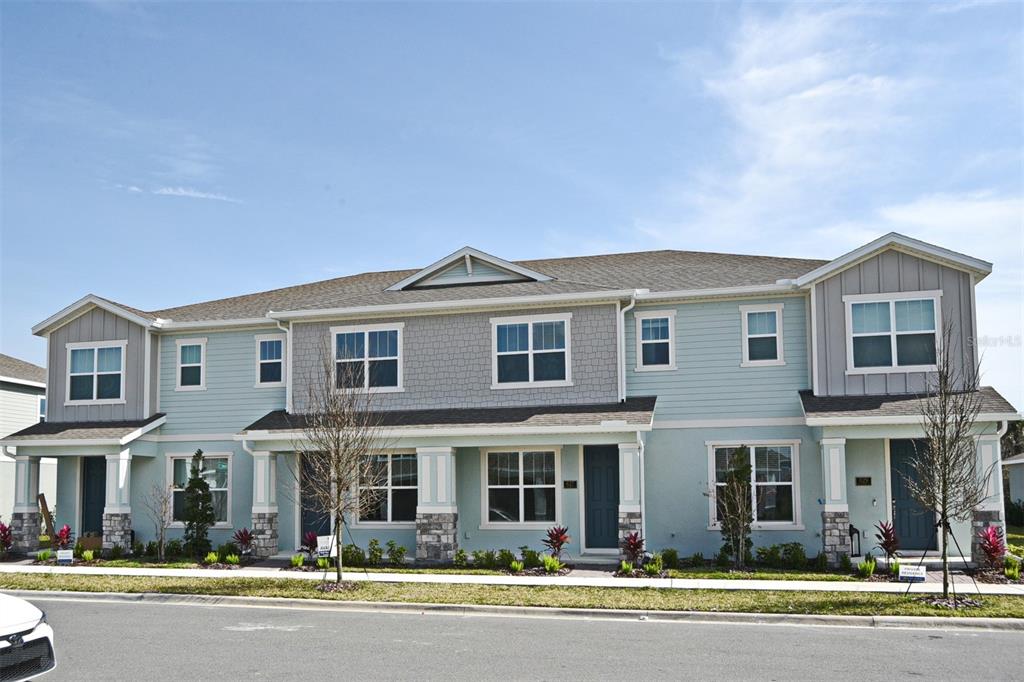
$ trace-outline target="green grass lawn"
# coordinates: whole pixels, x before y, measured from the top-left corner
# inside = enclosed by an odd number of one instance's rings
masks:
[[[858,579],[850,575],[826,572],[817,572],[762,568],[754,568],[749,572],[735,572],[727,570],[711,568],[681,568],[683,569],[669,569],[668,576],[672,578],[689,579],[763,580],[800,580],[836,582],[843,581],[854,581]]]
[[[1013,526],[1007,525],[1007,542],[1011,544],[1024,545],[1024,527],[1020,526]]]
[[[546,586],[445,585],[410,583],[358,583],[353,590],[334,593],[320,593],[311,581],[262,578],[229,578],[213,580],[200,578],[155,578],[136,576],[117,576],[0,574],[0,589],[43,590],[61,591],[221,595],[432,604],[463,604],[578,608],[847,615],[978,616],[1024,618],[1024,597],[985,595],[980,608],[953,612],[924,604],[902,594],[866,593],[744,591]]]

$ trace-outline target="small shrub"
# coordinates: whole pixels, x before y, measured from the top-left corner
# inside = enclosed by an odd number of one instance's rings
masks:
[[[165,555],[168,557],[180,557],[183,552],[183,544],[181,540],[174,539],[167,542],[165,549]]]
[[[1003,557],[1006,552],[1006,548],[1001,527],[997,526],[986,526],[978,535],[980,542],[980,548],[985,556],[985,561],[988,567],[992,569],[997,569],[1002,566],[1003,561]]]
[[[64,524],[56,534],[56,542],[58,549],[65,550],[71,547],[72,531],[68,524]]]
[[[251,553],[253,538],[252,532],[248,528],[242,527],[234,533],[232,538],[234,543],[239,549],[244,556]]]
[[[568,533],[568,528],[563,526],[555,526],[548,530],[546,536],[541,542],[550,549],[551,555],[559,560],[564,547],[571,542],[571,538]]]
[[[547,555],[543,555],[544,571],[549,574],[557,574],[564,566],[557,557]]]
[[[475,550],[472,554],[474,568],[491,569],[497,568],[497,556],[494,550]]]
[[[726,567],[730,565],[732,561],[731,558],[731,554],[727,547],[723,547],[717,554],[715,558],[715,562],[717,566],[722,567]]]
[[[146,544],[145,551],[145,555],[149,557],[157,557],[159,552],[159,544],[155,541],[151,541]]]
[[[53,552],[49,549],[45,549],[38,552],[37,551],[36,558],[38,561],[43,562],[50,560],[53,556]]]
[[[756,550],[756,562],[761,565],[772,568],[780,568],[782,565],[782,557],[780,545],[774,544],[767,547],[758,547]]]
[[[348,544],[343,547],[341,554],[343,566],[360,567],[366,565],[366,557],[363,550],[355,544]]]
[[[860,577],[865,579],[869,578],[874,574],[876,567],[876,561],[869,553],[857,566],[857,572]]]
[[[887,560],[888,561],[895,557],[899,548],[899,542],[893,524],[886,521],[883,521],[875,525],[877,531],[875,535],[878,547],[884,553]]]
[[[13,534],[9,526],[0,521],[0,557],[4,556],[10,551],[13,546]]]
[[[213,564],[218,562],[220,558],[217,552],[212,551],[207,553],[204,559],[204,564]]]
[[[661,551],[661,555],[665,568],[672,569],[678,568],[680,561],[678,551],[673,548],[666,548]]]
[[[303,536],[302,541],[300,546],[302,550],[306,552],[311,558],[316,556],[318,543],[316,531],[307,531]]]
[[[703,567],[705,564],[705,558],[701,552],[696,552],[689,558],[689,562],[691,566],[696,567]]]
[[[644,551],[644,546],[645,542],[638,532],[632,532],[626,536],[622,542],[622,548],[627,560],[636,565],[641,565]]]
[[[840,569],[844,572],[848,573],[852,572],[853,568],[852,562],[849,555],[845,554],[840,555]]]
[[[889,564],[889,571],[892,576],[899,576],[900,562],[894,557]]]
[[[225,562],[229,565],[239,565],[241,561],[240,555],[236,554],[230,554],[225,557]]]
[[[643,567],[644,571],[650,576],[657,576],[661,574],[663,570],[663,555],[655,553],[651,558],[649,558]]]
[[[819,552],[813,561],[813,566],[816,570],[821,571],[826,571],[828,568],[828,559],[827,555],[823,552]]]
[[[455,553],[453,559],[453,566],[457,568],[465,568],[468,562],[468,558],[467,554],[465,550],[460,547]]]
[[[132,552],[135,557],[141,557],[145,555],[145,544],[141,542],[136,542],[133,546]]]
[[[802,570],[806,568],[808,562],[805,550],[802,544],[797,542],[783,544],[781,547],[781,558],[782,566],[788,569]]]
[[[290,560],[291,566],[294,568],[299,568],[303,566],[305,561],[305,554],[297,553],[292,556]]]
[[[232,542],[222,544],[217,548],[216,552],[218,556],[218,560],[222,563],[226,562],[226,557],[231,554],[239,554],[240,552],[238,547]]]
[[[77,559],[81,559],[84,549],[81,542],[79,541],[74,544],[73,550],[73,556]]]
[[[120,545],[115,545],[111,547],[109,554],[112,560],[118,560],[124,558],[124,548]]]
[[[526,568],[538,568],[543,566],[543,561],[540,552],[530,549],[526,546],[522,546],[520,549],[522,559]]]
[[[94,550],[82,550],[81,555],[81,560],[87,562],[92,562],[94,559]]]
[[[519,573],[523,572],[524,568],[524,562],[514,559],[509,563],[508,570],[513,573]]]
[[[368,566],[378,566],[382,564],[384,553],[380,543],[375,537],[369,541],[366,556],[366,562]]]
[[[628,575],[632,575],[634,570],[634,566],[630,561],[620,560],[619,573],[621,574]]]
[[[1010,580],[1017,581],[1021,579],[1021,562],[1013,557],[1007,556],[1004,560],[1003,569],[1005,577]]]
[[[319,557],[316,561],[317,568],[320,570],[325,570],[330,569],[331,563],[328,557]]]
[[[394,540],[388,540],[386,545],[388,558],[389,563],[393,566],[401,566],[404,564],[407,551],[406,546],[397,544]]]
[[[507,549],[500,549],[497,555],[497,563],[500,568],[506,569],[510,569],[512,564],[516,559],[515,554],[511,551]]]

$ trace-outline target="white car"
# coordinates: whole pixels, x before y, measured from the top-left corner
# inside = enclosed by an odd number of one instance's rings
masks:
[[[15,682],[32,679],[55,668],[56,662],[53,646],[53,629],[47,624],[45,613],[25,600],[9,595],[0,593],[0,682]]]

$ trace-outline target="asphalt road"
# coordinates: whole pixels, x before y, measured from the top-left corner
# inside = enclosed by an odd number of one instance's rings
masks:
[[[641,679],[883,679],[889,682],[911,676],[939,680],[1019,680],[1024,668],[1024,637],[1020,632],[896,629],[574,619],[347,612],[280,608],[121,603],[32,599],[46,611],[55,630],[59,668],[43,680],[87,680],[390,679]]]

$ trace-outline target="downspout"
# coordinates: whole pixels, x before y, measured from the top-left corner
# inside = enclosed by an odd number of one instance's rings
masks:
[[[285,380],[286,388],[286,412],[290,414],[293,412],[292,385],[292,373],[293,363],[291,323],[289,321],[287,329],[282,325],[281,321],[275,319],[276,326],[286,334],[286,341],[287,365]]]
[[[637,289],[630,296],[630,303],[623,309],[621,301],[617,304],[618,312],[616,320],[618,367],[618,402],[623,402],[626,397],[625,358],[625,341],[624,334],[626,313],[633,309],[636,303]]]

